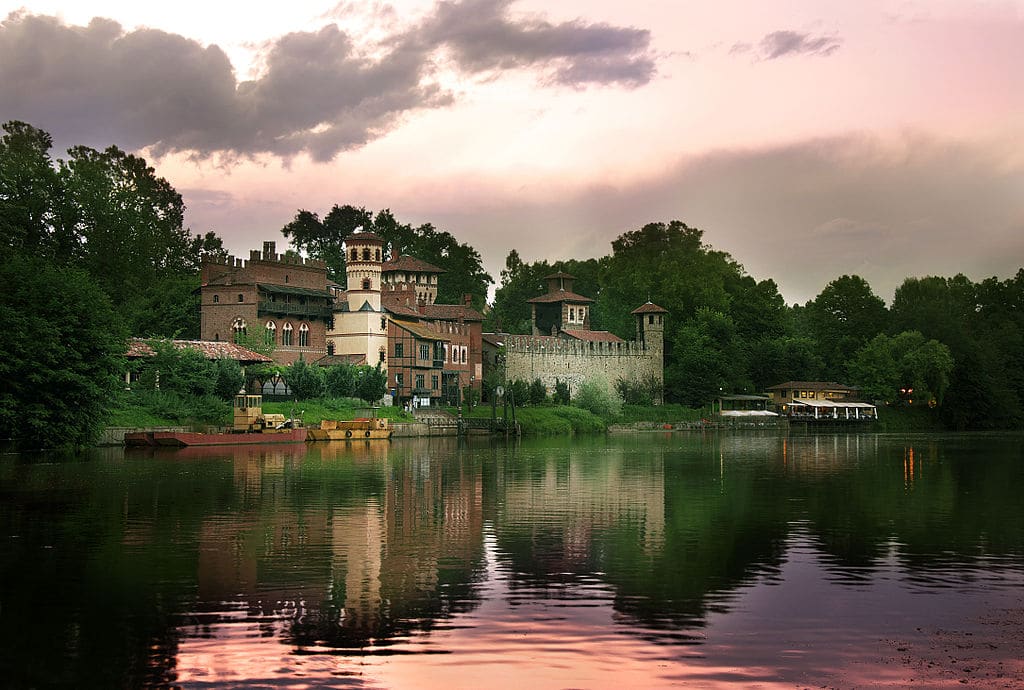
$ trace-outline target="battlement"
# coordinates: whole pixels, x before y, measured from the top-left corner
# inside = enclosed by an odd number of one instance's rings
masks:
[[[636,341],[583,341],[552,336],[508,335],[503,337],[507,353],[529,354],[533,357],[556,356],[601,357],[622,357],[647,356],[653,350],[644,344]]]
[[[240,269],[248,268],[253,263],[271,264],[302,267],[323,270],[327,268],[326,263],[320,260],[305,257],[276,254],[264,254],[257,250],[252,250],[248,260],[229,255],[222,259],[218,257],[208,257],[203,259],[203,263],[230,267]]]

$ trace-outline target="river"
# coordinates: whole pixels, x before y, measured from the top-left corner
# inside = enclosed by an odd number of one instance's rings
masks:
[[[568,439],[528,439],[512,444],[442,438],[264,447],[163,450],[98,449],[80,456],[0,456],[0,676],[5,687],[275,687],[460,688],[807,687],[1024,687],[1024,436],[1010,434],[912,435],[657,432]]]

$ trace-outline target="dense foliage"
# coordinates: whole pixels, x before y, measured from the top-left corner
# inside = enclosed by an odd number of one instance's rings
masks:
[[[46,260],[11,254],[0,261],[0,323],[5,324],[0,333],[0,438],[8,438],[27,448],[44,448],[85,445],[94,439],[106,423],[108,411],[121,384],[126,333],[103,291],[81,270],[54,266]]]
[[[483,268],[480,254],[470,245],[458,242],[454,236],[427,223],[416,227],[398,221],[387,208],[375,214],[361,207],[335,205],[322,219],[314,212],[300,210],[292,221],[282,228],[282,232],[294,248],[326,263],[330,279],[345,285],[345,266],[344,241],[357,230],[374,232],[384,240],[386,255],[393,259],[399,254],[410,255],[444,270],[443,280],[439,281],[437,302],[441,304],[462,304],[464,294],[471,294],[476,309],[483,309],[487,296],[488,287],[493,281]]]

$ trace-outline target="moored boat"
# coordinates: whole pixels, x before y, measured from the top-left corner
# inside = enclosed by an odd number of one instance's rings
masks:
[[[231,431],[210,433],[183,431],[143,431],[126,433],[124,439],[126,446],[169,446],[173,447],[295,443],[301,443],[307,441],[307,430],[299,419],[289,419],[280,414],[264,414],[262,410],[262,395],[247,395],[243,389],[235,397],[233,408],[233,425]]]
[[[353,420],[342,421],[334,420],[323,420],[318,427],[308,429],[307,440],[311,441],[360,440],[389,440],[393,432],[387,418],[358,418]]]

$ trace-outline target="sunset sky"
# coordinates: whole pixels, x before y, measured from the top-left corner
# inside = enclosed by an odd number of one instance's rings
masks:
[[[402,222],[435,224],[478,249],[495,281],[510,248],[527,261],[607,255],[613,238],[650,221],[678,219],[701,228],[712,247],[730,252],[756,278],[774,278],[788,302],[804,302],[841,273],[859,273],[886,301],[906,275],[1009,276],[1024,264],[1024,2],[799,0],[757,3],[722,0],[716,3],[496,0],[243,3],[182,0],[175,3],[37,1],[0,4],[0,120],[25,119],[55,136],[57,157],[71,144],[115,145],[140,153],[183,194],[192,231],[214,230],[239,255],[274,238],[300,207],[323,214],[335,203],[391,209]]]

